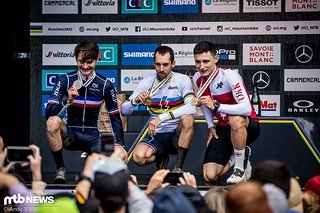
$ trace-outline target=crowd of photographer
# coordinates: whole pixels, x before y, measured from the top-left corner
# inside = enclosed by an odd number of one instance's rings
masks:
[[[187,171],[179,179],[179,184],[175,187],[170,187],[170,183],[164,181],[170,170],[160,169],[155,172],[144,191],[139,188],[136,177],[131,174],[126,164],[122,159],[120,151],[116,149],[110,157],[102,154],[93,153],[88,156],[79,180],[73,194],[63,193],[51,195],[45,193],[46,183],[42,182],[41,167],[41,156],[39,148],[33,144],[28,146],[34,150],[34,154],[28,156],[28,162],[19,163],[22,167],[29,166],[32,174],[31,190],[23,178],[10,169],[17,165],[13,162],[7,162],[7,148],[1,148],[0,159],[0,186],[3,204],[2,208],[3,212],[132,212],[220,212],[270,212],[318,212],[319,208],[320,176],[316,176],[310,179],[302,190],[298,182],[291,177],[291,172],[284,163],[276,161],[265,161],[259,164],[254,168],[251,179],[247,182],[227,187],[213,187],[204,196],[198,191],[196,177]]]

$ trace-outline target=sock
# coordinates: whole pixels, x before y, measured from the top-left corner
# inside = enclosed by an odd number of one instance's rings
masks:
[[[235,164],[234,168],[238,168],[243,171],[244,171],[244,165],[245,153],[245,149],[239,150],[234,149],[235,160]]]
[[[63,155],[62,154],[62,149],[59,150],[54,152],[52,150],[53,157],[56,164],[58,170],[60,167],[64,167]]]
[[[182,166],[186,157],[187,153],[189,149],[189,148],[178,147],[177,152],[177,156],[176,163],[174,167],[174,168],[178,168],[182,169]]]

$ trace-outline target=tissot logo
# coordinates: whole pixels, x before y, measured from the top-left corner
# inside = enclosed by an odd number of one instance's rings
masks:
[[[252,83],[253,85],[256,81],[258,86],[259,89],[263,89],[265,88],[269,85],[270,81],[270,77],[267,72],[261,71],[259,71],[255,73],[252,78]]]
[[[301,63],[307,63],[312,59],[313,55],[313,50],[307,45],[303,45],[299,46],[295,51],[295,55],[296,59],[297,60]]]

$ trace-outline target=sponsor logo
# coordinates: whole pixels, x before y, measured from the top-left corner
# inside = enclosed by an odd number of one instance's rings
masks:
[[[74,0],[44,0],[46,1],[42,1],[42,13],[45,14],[77,14],[78,12],[78,1]]]
[[[277,0],[246,0],[244,1],[243,10],[245,12],[281,12],[281,1]]]
[[[73,71],[71,70],[42,70],[42,91],[51,91],[56,83],[59,76],[59,75],[67,73]]]
[[[90,5],[95,6],[113,6],[115,5],[115,1],[113,0],[89,0],[85,3],[83,4],[86,6],[92,6]]]
[[[280,95],[260,95],[260,99],[261,99],[260,103],[261,107],[261,116],[280,116]],[[251,100],[251,96],[250,94],[250,98]]]
[[[238,52],[234,49],[228,49],[220,48],[222,49],[218,49],[216,52],[218,56],[218,59],[221,60],[236,60],[236,52]]]
[[[121,57],[122,65],[153,65],[154,55],[154,51],[158,45],[154,44],[123,44],[122,46],[122,50]]]
[[[134,91],[138,85],[141,80],[145,77],[155,72],[154,70],[121,70],[121,91]]]
[[[238,13],[239,11],[239,0],[204,0],[202,6],[202,13]]]
[[[252,83],[253,85],[256,81],[257,83],[258,90],[259,89],[263,89],[267,87],[269,85],[270,81],[270,77],[266,72],[262,71],[259,71],[255,73],[252,78]]]
[[[320,91],[320,70],[318,69],[285,69],[284,72],[284,91]]]
[[[97,65],[118,65],[118,45],[116,44],[98,44],[100,52],[100,57],[98,62]]]
[[[176,86],[169,86],[168,88],[169,90],[178,89],[178,87]]]
[[[156,14],[158,10],[158,0],[123,0],[121,1],[122,5],[122,13],[125,14]]]
[[[281,53],[280,44],[243,44],[243,65],[280,65],[280,57]]]
[[[319,7],[320,2],[317,0],[287,0],[285,1],[286,5],[286,12],[299,12],[299,11],[303,12],[320,11],[320,5]]]
[[[302,45],[298,47],[295,51],[295,56],[296,60],[300,62],[301,63],[307,63],[312,59],[313,55],[313,51],[310,46],[304,45]]]
[[[301,97],[290,95],[285,95],[285,100],[286,104],[285,113],[286,115],[295,116],[314,116],[318,117],[320,114],[320,106],[319,97],[315,96],[316,95],[306,96],[299,96]]]
[[[116,0],[83,0],[82,3],[82,13],[85,14],[117,14],[118,12],[118,1]]]
[[[235,90],[235,94],[238,99],[238,101],[240,101],[244,99],[244,95],[242,91],[239,83],[237,83],[237,84],[233,86],[234,90]]]
[[[196,0],[166,0],[162,1],[162,12],[163,14],[182,13],[198,13],[198,1]]]

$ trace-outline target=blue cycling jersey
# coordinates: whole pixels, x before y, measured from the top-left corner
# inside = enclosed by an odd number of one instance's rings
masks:
[[[124,146],[123,130],[116,97],[116,91],[112,83],[105,77],[95,72],[93,79],[90,79],[90,83],[86,85],[86,78],[78,71],[74,71],[69,73],[59,76],[47,103],[46,110],[46,116],[47,120],[51,116],[57,116],[63,107],[67,104],[68,90],[73,84],[73,82],[79,79],[83,81],[83,86],[78,90],[79,96],[76,97],[70,106],[66,109],[66,113],[63,120],[69,127],[80,128],[99,128],[99,116],[101,107],[104,100],[108,113],[109,113],[112,129],[115,135],[116,142]]]

